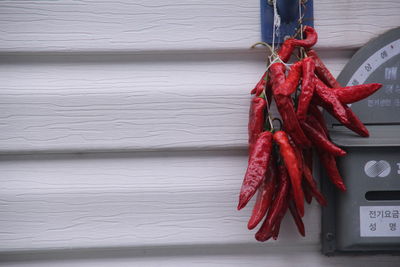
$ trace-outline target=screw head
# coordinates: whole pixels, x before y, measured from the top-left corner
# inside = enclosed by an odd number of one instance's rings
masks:
[[[325,237],[327,241],[333,241],[334,239],[334,234],[332,233],[327,233]]]

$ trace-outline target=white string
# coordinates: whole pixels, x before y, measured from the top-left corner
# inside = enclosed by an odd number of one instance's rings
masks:
[[[303,38],[303,32],[302,25],[303,27],[302,22],[303,24],[302,19],[302,14],[301,1],[303,0],[298,0],[299,14],[300,22],[299,20],[300,24],[300,36],[302,40]]]
[[[273,58],[272,54],[269,58],[270,63],[267,67],[267,71],[269,69],[272,64],[277,63],[283,63],[281,64],[285,65],[286,68],[288,68],[293,64],[289,64],[284,62],[278,57]]]
[[[279,30],[281,23],[281,19],[277,9],[277,0],[272,0],[273,4],[273,10],[274,14],[273,23],[273,27],[272,46],[272,53],[269,57],[269,64],[267,67],[267,71],[273,63],[280,62],[287,66],[287,64],[283,62],[275,52],[275,36],[279,37],[280,33]]]
[[[278,0],[273,0],[274,17],[273,21],[273,32],[272,47],[274,51],[275,45],[275,38],[276,34],[278,36],[280,35],[279,30],[281,22],[281,19],[279,15],[277,10],[277,6],[276,1]]]

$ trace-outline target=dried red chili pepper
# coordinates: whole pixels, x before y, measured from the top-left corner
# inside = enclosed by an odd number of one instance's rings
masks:
[[[288,172],[293,190],[294,198],[295,203],[301,217],[305,216],[304,215],[304,194],[301,187],[302,177],[301,170],[299,165],[299,161],[296,156],[296,153],[292,146],[290,145],[288,137],[284,131],[278,131],[273,134],[273,139],[279,146],[280,155],[281,155]]]
[[[328,105],[324,105],[320,100],[315,100],[320,104],[346,127],[363,137],[369,137],[369,131],[365,126],[353,112],[350,108],[345,105],[342,106],[346,114],[347,120],[341,120],[341,117],[336,116],[336,113],[333,107]],[[370,88],[368,89],[370,94],[373,90],[377,90],[380,88],[379,84],[372,84]],[[348,94],[345,98],[342,94],[343,101],[348,102],[353,100],[360,95],[351,98]],[[339,101],[340,94],[341,93],[337,94],[338,90],[334,89],[334,90],[330,89],[335,93],[335,95]],[[331,87],[340,88],[340,85],[338,83]],[[325,90],[329,89],[325,84]],[[371,85],[369,85],[362,85],[367,87]],[[319,80],[319,84],[323,83]]]
[[[294,39],[292,38],[291,38],[284,41],[278,52],[278,55],[281,60],[286,63],[290,59],[291,55],[292,54],[295,47],[294,42],[293,44]]]
[[[313,168],[313,150],[310,148],[306,149],[303,149],[303,153],[302,153],[303,155],[304,163],[311,171]]]
[[[272,238],[275,240],[277,240],[279,235],[281,222],[283,218],[278,217],[277,221],[272,230]],[[284,205],[287,206],[289,205]]]
[[[319,155],[321,163],[323,164],[331,181],[340,189],[345,192],[346,188],[338,170],[336,165],[336,161],[333,155],[323,151],[319,150]],[[321,205],[326,205],[326,200],[323,196],[317,189],[314,179],[312,177],[312,172],[308,168],[304,167],[304,176],[314,190],[314,196]],[[309,116],[308,121],[313,127],[323,133],[322,127],[318,122],[313,116]],[[325,135],[326,139],[329,137]],[[329,165],[329,168],[325,167]]]
[[[315,91],[317,95],[314,95],[314,98],[316,98],[318,103],[322,105],[328,112],[332,113],[333,116],[342,123],[342,124],[347,125],[350,123],[349,118],[348,120],[346,109],[336,96],[334,92],[322,82],[322,81],[315,77],[314,79],[315,87]]]
[[[289,142],[293,149],[295,153],[296,159],[297,159],[300,173],[302,173],[303,169],[303,155],[301,149],[299,149],[299,147],[295,145],[295,143],[291,140],[289,140]]]
[[[255,97],[252,100],[250,107],[249,115],[248,130],[249,153],[250,155],[254,145],[260,133],[262,133],[264,129],[265,116],[264,112],[267,104],[265,98]]]
[[[278,52],[278,55],[283,62],[287,62],[290,58],[291,54],[292,54],[294,49],[296,46],[300,46],[305,48],[309,48],[313,46],[317,41],[318,37],[316,32],[315,29],[309,26],[305,26],[303,30],[303,34],[304,32],[307,38],[300,40],[292,38],[286,39],[283,43],[281,47]]]
[[[269,69],[270,79],[272,86],[272,88],[276,88],[278,87],[285,82],[286,77],[285,74],[286,69],[284,64],[280,63],[273,63],[270,67]]]
[[[382,87],[382,84],[378,83],[372,83],[370,84],[365,84],[352,86],[337,88],[333,89],[336,95],[340,101],[344,104],[348,104],[356,102],[361,100],[371,95],[376,92],[376,91]]]
[[[320,79],[331,88],[336,88],[340,87],[340,85],[325,65],[314,50],[310,50],[306,52],[309,57],[312,57],[315,63],[315,72],[319,79]]]
[[[315,146],[322,150],[331,154],[335,156],[342,156],[346,155],[346,152],[340,148],[335,145],[326,138],[325,133],[319,131],[315,128],[311,126],[306,122],[302,120],[301,124],[302,128],[304,131],[310,138]]]
[[[286,96],[274,96],[278,110],[281,116],[283,123],[283,127],[293,139],[296,144],[304,148],[306,147],[310,147],[311,143],[304,133],[297,119],[294,108],[293,103],[291,98]]]
[[[297,148],[296,153],[296,157],[301,160],[299,160],[299,164],[301,167],[301,172],[303,175],[305,179],[303,180],[302,187],[304,190],[305,198],[307,202],[307,203],[311,203],[311,201],[310,197],[312,196],[323,206],[327,205],[326,204],[326,200],[320,192],[319,193],[318,187],[312,175],[312,150],[310,149],[303,150],[303,155]],[[311,195],[306,195],[309,194]]]
[[[345,126],[349,129],[353,131],[363,137],[367,137],[369,136],[369,132],[367,128],[365,126],[347,105],[343,105],[343,108],[346,114],[347,120],[348,121],[341,120],[336,116],[334,111],[332,107],[323,102],[320,98],[316,98],[315,94],[312,101],[321,106],[329,113],[342,123]]]
[[[258,231],[255,236],[256,240],[261,241],[265,241],[272,237],[272,229],[276,222],[279,218],[279,214],[285,209],[285,205],[287,202],[287,198],[289,190],[289,181],[288,174],[286,168],[280,164],[278,174],[279,183],[278,187],[277,192],[270,209],[268,211],[266,218]]]
[[[256,192],[265,177],[269,162],[270,162],[272,146],[272,133],[267,131],[260,134],[255,144],[250,157],[247,170],[241,187],[239,199],[238,210],[242,209]]]
[[[259,189],[256,202],[253,208],[252,214],[250,219],[248,223],[248,229],[250,230],[255,228],[258,224],[264,217],[267,211],[271,204],[277,181],[277,171],[275,163],[272,157],[271,163],[268,169],[267,174],[264,180],[262,185]]]
[[[305,237],[305,231],[304,224],[300,216],[293,200],[293,196],[292,193],[288,195],[286,201],[273,227],[272,232],[272,239],[277,240],[279,233],[281,223],[288,209],[289,209],[292,216],[300,234]]]
[[[315,68],[315,64],[313,59],[310,57],[306,57],[308,58],[303,59],[302,70],[302,81],[301,92],[299,97],[297,109],[297,113],[296,113],[299,121],[305,120],[308,110],[309,105],[311,101],[314,91],[315,85],[313,80]]]
[[[279,63],[273,63],[270,68],[270,75],[272,83],[272,90],[275,101],[279,112],[283,121],[284,127],[286,131],[290,134],[296,144],[305,147],[309,147],[311,144],[303,132],[297,119],[292,100],[289,96],[287,96],[276,94],[276,90],[280,85],[284,83],[284,68],[283,64]]]
[[[309,167],[305,165],[303,167],[303,173],[305,180],[304,178],[305,183],[313,197],[315,198],[320,205],[325,206],[327,205],[327,201],[320,191],[319,192],[318,187],[312,175],[312,173]]]
[[[305,229],[304,224],[301,217],[298,212],[298,211],[295,206],[295,203],[291,200],[289,203],[289,209],[292,216],[299,232],[302,236],[305,236]]]
[[[305,33],[305,38],[300,40],[295,38],[293,42],[295,46],[298,46],[306,48],[310,48],[315,45],[318,39],[318,36],[314,28],[309,26],[304,26],[303,31],[304,35]]]
[[[267,81],[265,79],[267,75],[268,72],[266,71],[258,82],[255,87],[251,92],[251,94],[256,94],[254,95],[258,96],[263,92],[265,87],[267,83]]]
[[[285,96],[289,96],[296,91],[300,78],[302,71],[302,61],[298,61],[292,65],[286,79],[284,83],[279,86],[275,89],[275,94],[283,95]]]
[[[304,191],[305,201],[309,204],[311,204],[312,200],[312,196],[313,197],[310,189],[307,183],[303,180],[302,185],[303,193]]]
[[[322,113],[318,107],[312,103],[311,103],[309,107],[309,110],[310,116],[316,119],[321,127],[322,127],[323,131],[328,138],[329,136],[329,132],[326,125],[328,125],[327,124]]]
[[[323,135],[324,138],[329,140],[329,136],[328,136],[326,131],[323,129],[325,129],[316,118],[316,117],[310,114],[307,118],[307,120],[306,122],[319,133]]]
[[[272,231],[272,238],[275,240],[277,240],[279,234],[280,228],[281,223],[288,209],[289,205],[289,196],[287,196],[282,208],[274,225]]]
[[[343,191],[346,191],[346,187],[337,167],[335,157],[328,153],[319,151],[320,152],[318,152],[321,163],[325,169],[328,176],[332,183],[339,189]]]
[[[346,127],[360,135],[362,137],[369,137],[369,132],[367,128],[365,126],[360,120],[353,112],[350,108],[345,105],[344,105],[346,112],[350,122],[348,125],[345,125]]]

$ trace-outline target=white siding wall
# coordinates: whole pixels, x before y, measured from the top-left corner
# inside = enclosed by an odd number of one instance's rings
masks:
[[[264,50],[249,51],[248,47],[259,39],[259,1],[225,1],[110,1],[50,1],[0,1],[0,263],[11,266],[133,266],[171,265],[238,266],[257,264],[272,266],[376,266],[397,266],[400,256],[345,256],[329,258],[320,255],[320,214],[318,205],[311,205],[306,211],[306,238],[298,237],[291,220],[285,220],[279,241],[258,244],[245,226],[250,210],[235,211],[237,195],[246,166],[246,135],[249,97],[248,93],[264,69]],[[400,24],[400,1],[334,1],[315,1],[315,23],[320,39],[318,49],[330,69],[337,75],[356,49],[372,38]]]

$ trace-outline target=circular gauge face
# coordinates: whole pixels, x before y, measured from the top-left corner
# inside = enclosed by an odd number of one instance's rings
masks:
[[[363,122],[369,124],[400,124],[400,27],[385,33],[368,43],[355,54],[342,71],[338,78],[339,83],[343,86],[348,86],[369,83],[383,83],[382,88],[366,99],[351,105],[352,110],[356,113]]]

